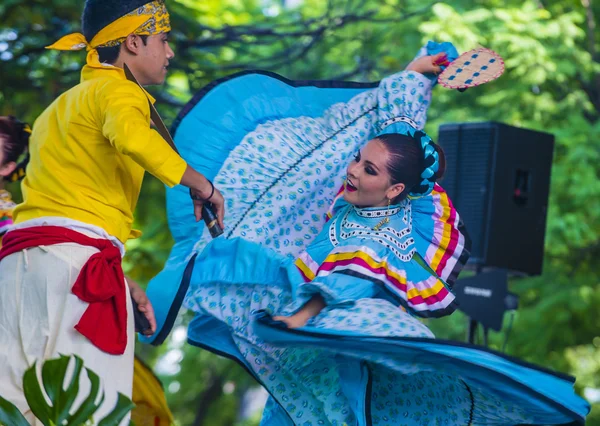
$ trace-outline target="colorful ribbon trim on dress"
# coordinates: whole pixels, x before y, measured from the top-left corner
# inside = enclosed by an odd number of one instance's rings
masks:
[[[324,277],[334,273],[347,273],[351,271],[353,275],[372,280],[377,283],[382,283],[398,297],[407,302],[409,307],[417,312],[441,310],[445,309],[454,301],[454,297],[439,278],[433,275],[425,280],[414,283],[407,280],[406,271],[400,270],[393,267],[384,260],[380,260],[371,250],[364,246],[358,247],[347,246],[333,251],[315,271],[316,262],[306,253],[301,254],[299,258],[295,261],[295,265],[303,276],[306,282],[311,281],[318,277]]]
[[[449,268],[449,273],[454,269],[464,247],[464,239],[458,229],[459,216],[456,210],[453,206],[445,190],[436,184],[431,194],[434,199],[435,213],[431,216],[434,223],[434,236],[438,244],[431,244],[426,253],[426,258],[428,263],[437,274],[442,277],[449,274],[444,274],[445,270]]]

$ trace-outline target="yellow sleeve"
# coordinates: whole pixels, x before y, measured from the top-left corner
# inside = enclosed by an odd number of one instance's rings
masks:
[[[132,82],[126,81],[115,81],[104,86],[100,98],[100,110],[102,115],[102,133],[118,151],[129,156],[137,163],[170,187],[179,184],[186,169],[187,164],[150,125],[150,112],[147,98],[140,88]]]

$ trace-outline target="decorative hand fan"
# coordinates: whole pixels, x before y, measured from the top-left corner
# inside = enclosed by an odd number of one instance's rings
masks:
[[[504,61],[497,53],[489,49],[483,48],[478,48],[464,53],[448,65],[444,71],[438,76],[438,82],[445,87],[451,89],[458,89],[462,91],[470,87],[478,86],[496,79],[502,75],[504,71]]]

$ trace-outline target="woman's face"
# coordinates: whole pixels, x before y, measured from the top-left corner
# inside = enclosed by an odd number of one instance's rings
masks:
[[[377,139],[373,139],[357,154],[354,160],[349,165],[347,169],[347,180],[345,184],[344,199],[351,204],[361,207],[380,207],[387,206],[389,202],[401,194],[404,189],[404,184],[400,183],[392,185],[387,166],[389,159],[389,153],[384,144]]]

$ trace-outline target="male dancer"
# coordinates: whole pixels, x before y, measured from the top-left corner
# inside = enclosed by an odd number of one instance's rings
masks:
[[[82,17],[83,33],[66,36],[48,48],[63,50],[88,49],[87,63],[82,70],[80,83],[63,94],[45,110],[35,123],[30,142],[31,159],[22,185],[24,200],[14,211],[15,226],[5,235],[0,257],[0,395],[14,403],[36,424],[23,395],[22,374],[34,361],[56,357],[60,354],[76,354],[102,378],[106,398],[96,417],[101,418],[114,407],[118,391],[131,397],[133,372],[134,330],[130,294],[155,328],[152,308],[144,292],[134,282],[124,279],[121,264],[125,241],[141,234],[132,228],[133,216],[145,170],[169,186],[181,184],[191,189],[196,219],[200,220],[203,203],[209,201],[214,205],[221,227],[224,213],[223,197],[206,178],[190,167],[150,126],[150,94],[126,79],[123,68],[126,63],[141,85],[162,84],[170,61],[174,55],[168,43],[170,24],[168,12],[162,0],[87,0]],[[82,394],[90,384],[82,379]]]

